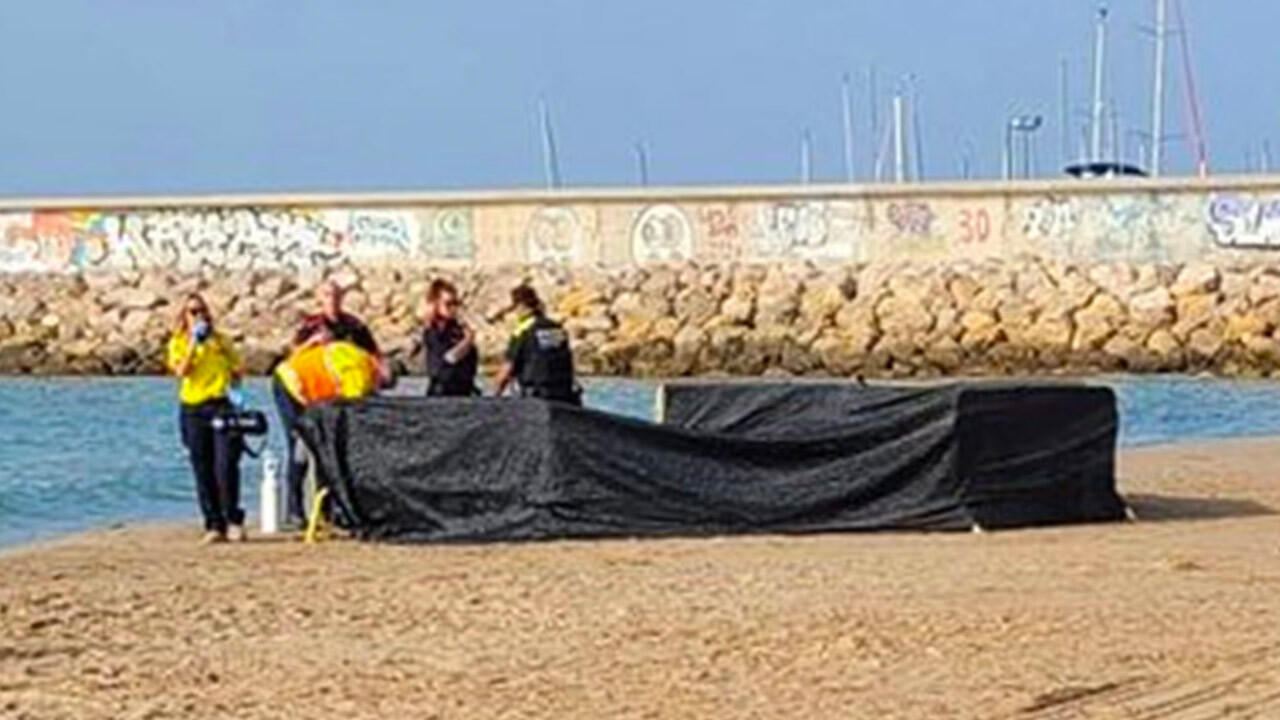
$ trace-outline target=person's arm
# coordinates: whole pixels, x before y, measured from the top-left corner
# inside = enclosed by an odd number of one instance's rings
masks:
[[[291,351],[295,351],[301,348],[319,343],[325,340],[324,326],[313,321],[313,319],[308,317],[303,320],[294,335],[290,348]]]
[[[348,316],[348,321],[350,324],[350,331],[351,341],[356,345],[364,349],[375,356],[381,359],[382,353],[378,344],[372,333],[366,324],[359,319],[352,316]]]
[[[432,374],[433,366],[439,358],[443,360],[448,351],[447,342],[441,333],[433,327],[429,326],[423,330],[423,350],[428,375]]]
[[[494,380],[495,388],[495,396],[500,397],[504,395],[507,389],[514,380],[514,367],[512,363],[505,360],[498,370]]]
[[[193,363],[195,350],[197,346],[192,339],[184,334],[175,333],[170,341],[168,351],[168,364],[172,372],[178,377],[186,377],[191,371]]]
[[[465,357],[474,348],[475,342],[475,337],[474,332],[469,325],[459,322],[459,325],[463,332],[463,338],[444,354],[444,359],[450,364],[456,364]]]
[[[519,368],[520,359],[523,353],[523,343],[527,334],[521,332],[512,338],[507,348],[503,363],[499,368],[494,380],[495,390],[495,395],[501,397],[510,385],[515,381]]]
[[[243,358],[230,341],[222,335],[218,336],[220,346],[227,359],[228,364],[231,368],[233,381],[238,383],[245,376],[245,366]]]

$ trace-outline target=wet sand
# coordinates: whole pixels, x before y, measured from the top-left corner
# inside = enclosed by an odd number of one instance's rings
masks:
[[[806,718],[1280,718],[1280,514],[1280,439],[1129,451],[1121,459],[1122,488],[1143,520],[1134,523],[972,535],[864,535],[558,543],[477,547],[393,547],[334,542],[312,547],[273,539],[240,546],[198,547],[192,528],[138,528],[91,534],[0,554],[0,718]]]

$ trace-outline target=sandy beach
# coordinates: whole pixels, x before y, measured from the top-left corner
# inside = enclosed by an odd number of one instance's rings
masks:
[[[1137,523],[973,535],[863,535],[553,543],[512,546],[390,547],[343,541],[312,546],[272,539],[239,546],[199,547],[193,528],[126,528],[0,553],[0,717],[7,718],[843,718],[1280,718],[1280,514],[1280,439],[1127,451],[1121,457],[1122,488],[1142,519]]]

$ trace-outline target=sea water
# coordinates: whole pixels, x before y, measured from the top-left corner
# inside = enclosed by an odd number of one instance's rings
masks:
[[[162,378],[45,379],[0,377],[0,545],[21,543],[75,531],[143,521],[190,521],[195,528],[198,516],[191,471],[178,437],[174,381]],[[1115,388],[1119,399],[1122,446],[1134,446],[1224,438],[1280,434],[1280,383],[1153,377],[1094,380]],[[652,418],[656,383],[622,380],[595,380],[587,383],[588,406],[641,418]],[[244,507],[252,512],[257,508],[258,463],[247,458],[243,463]],[[272,411],[268,384],[257,381],[247,384],[249,405]],[[271,452],[281,453],[282,438],[274,434],[268,440]]]

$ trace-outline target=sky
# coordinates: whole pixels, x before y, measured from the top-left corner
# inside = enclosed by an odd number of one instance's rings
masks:
[[[544,97],[551,114],[563,182],[571,187],[637,184],[636,143],[644,144],[652,185],[783,183],[800,179],[801,136],[811,134],[813,181],[840,181],[844,178],[840,91],[841,75],[850,74],[857,176],[867,180],[883,142],[893,90],[915,93],[924,179],[1000,175],[1005,123],[1014,114],[1042,114],[1047,122],[1036,135],[1035,162],[1039,174],[1054,175],[1063,160],[1058,68],[1067,60],[1073,159],[1088,116],[1095,3],[1085,0],[214,0],[7,0],[0,4],[0,83],[5,101],[0,118],[0,194],[9,196],[266,191],[410,190],[539,187],[544,181],[537,107]],[[1213,172],[1260,169],[1272,142],[1280,165],[1280,42],[1280,3],[1272,0],[1182,0]],[[1141,134],[1150,128],[1151,91],[1154,0],[1110,0],[1109,82],[1129,160],[1138,162]],[[1192,167],[1179,36],[1169,43],[1166,173],[1187,173]],[[873,104],[867,74],[874,66],[879,92]],[[872,137],[873,106],[881,129]]]

